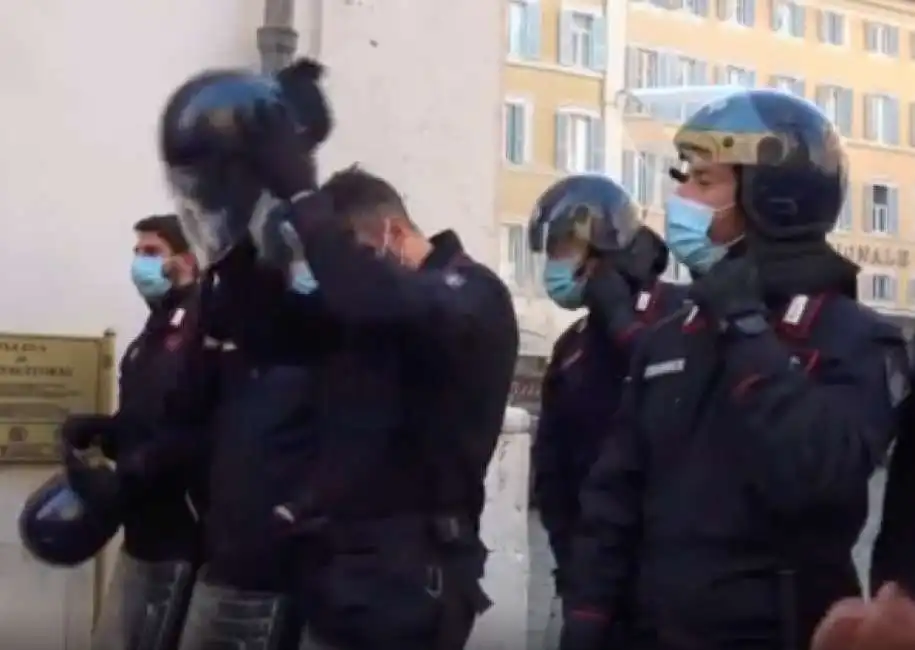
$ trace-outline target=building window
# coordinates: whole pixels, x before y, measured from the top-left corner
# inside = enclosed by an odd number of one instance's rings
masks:
[[[709,0],[683,0],[683,10],[693,15],[701,17],[707,17],[709,13]]]
[[[852,230],[853,213],[851,207],[851,203],[847,197],[843,205],[835,226],[834,231],[841,232],[848,232]]]
[[[529,149],[530,117],[529,105],[521,101],[506,101],[504,108],[504,125],[503,129],[504,139],[504,160],[512,164],[521,165],[529,161],[530,153]]]
[[[507,25],[508,31],[508,52],[511,57],[525,59],[539,59],[540,51],[541,9],[536,1],[516,0],[509,1]]]
[[[828,85],[817,86],[815,100],[817,105],[836,126],[843,135],[848,136],[852,135],[854,97],[852,89]]]
[[[560,18],[560,54],[559,61],[561,65],[601,71],[606,68],[606,23],[602,17],[587,13],[571,11],[563,11]]]
[[[888,95],[866,94],[864,98],[865,128],[864,139],[889,145],[899,145],[899,113],[898,100]]]
[[[560,170],[573,173],[603,172],[605,155],[603,124],[599,118],[591,114],[574,111],[562,111],[557,114],[556,127],[556,165]]]
[[[521,294],[542,294],[542,280],[541,276],[542,268],[537,258],[529,249],[527,238],[527,230],[525,226],[517,224],[503,224],[501,228],[501,238],[500,275],[505,282]]]
[[[894,276],[883,274],[861,274],[859,282],[859,296],[862,300],[880,302],[896,302],[897,298],[897,280]]]
[[[771,87],[802,97],[805,95],[805,83],[802,79],[781,75],[775,75],[770,80]]]
[[[910,147],[915,147],[915,103],[909,103],[909,114],[908,137],[908,143]]]
[[[906,299],[909,304],[915,304],[915,279],[910,279],[907,284],[907,294]]]
[[[870,233],[893,235],[897,234],[899,218],[898,189],[887,185],[879,184],[866,184],[864,188],[864,220],[865,230]]]
[[[846,17],[842,14],[833,11],[825,10],[821,10],[819,14],[818,25],[818,37],[821,42],[839,46],[845,45],[847,39],[846,30]]]
[[[865,47],[867,51],[894,57],[899,55],[899,31],[897,27],[881,23],[866,21],[864,23],[865,37]]]
[[[909,58],[915,61],[915,32],[909,32]]]
[[[677,284],[689,284],[692,280],[691,276],[687,267],[672,257],[674,256],[669,256],[668,260],[668,264],[662,276],[665,281]]]
[[[770,6],[771,16],[771,29],[780,35],[799,38],[803,38],[805,34],[805,7],[791,0],[771,0]]]
[[[717,16],[721,20],[744,26],[751,27],[755,25],[755,0],[716,0],[717,4]]]
[[[646,207],[654,205],[656,198],[656,191],[659,167],[657,156],[633,151],[623,151],[621,180],[624,187],[638,204]]]
[[[735,66],[725,66],[722,81],[728,85],[737,85],[751,88],[756,85],[756,73],[748,69]]]
[[[651,88],[659,86],[659,53],[652,50],[630,47],[626,48],[626,73],[625,86],[632,88]]]

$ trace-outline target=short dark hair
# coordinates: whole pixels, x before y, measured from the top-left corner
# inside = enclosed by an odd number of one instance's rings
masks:
[[[134,224],[134,231],[138,233],[149,233],[157,235],[168,244],[174,254],[183,254],[189,251],[190,247],[177,216],[173,214],[153,215],[141,219]]]
[[[401,217],[413,225],[401,196],[391,183],[354,165],[332,175],[321,187],[321,191],[331,198],[335,214],[346,219],[352,219],[392,212]]]

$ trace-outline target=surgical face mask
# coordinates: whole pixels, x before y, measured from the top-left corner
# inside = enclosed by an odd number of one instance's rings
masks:
[[[712,242],[709,237],[709,229],[717,210],[701,203],[673,194],[667,199],[665,209],[666,222],[665,227],[665,240],[672,254],[691,271],[705,273],[726,255],[729,246]]]
[[[559,307],[572,310],[580,308],[583,304],[584,281],[576,276],[579,261],[572,259],[546,260],[544,271],[544,284],[548,295]]]
[[[134,258],[131,268],[131,278],[140,294],[145,298],[150,300],[164,296],[172,287],[171,281],[165,276],[163,267],[165,259],[158,256],[138,255]]]
[[[291,263],[290,268],[290,288],[295,292],[304,295],[308,295],[317,290],[318,284],[308,264],[303,260],[296,260]]]

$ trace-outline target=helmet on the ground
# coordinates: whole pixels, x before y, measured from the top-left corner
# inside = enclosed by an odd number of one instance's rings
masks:
[[[194,77],[178,88],[168,101],[160,122],[160,154],[165,168],[166,180],[178,202],[178,214],[187,238],[194,248],[202,267],[209,267],[221,260],[232,248],[261,226],[267,214],[280,201],[267,191],[251,171],[243,157],[243,135],[237,120],[239,114],[262,104],[281,105],[294,118],[295,112],[283,93],[281,85],[275,78],[240,70],[207,71]]]
[[[51,476],[26,499],[18,520],[20,538],[27,551],[38,560],[53,566],[73,567],[86,562],[99,553],[116,534],[121,525],[122,513],[114,470],[107,466],[92,466],[71,450],[67,450],[64,469]]]
[[[751,89],[738,91],[704,105],[681,126],[675,135],[674,143],[682,159],[688,163],[693,160],[732,165],[738,175],[736,204],[747,219],[749,229],[767,239],[792,239],[823,235],[833,229],[840,215],[845,198],[848,164],[840,137],[831,121],[813,104],[806,99],[773,89]]]
[[[554,183],[537,200],[528,225],[528,244],[532,252],[551,259],[565,242],[575,242],[591,254],[613,256],[617,269],[638,280],[645,280],[647,275],[656,275],[662,273],[667,263],[667,250],[659,238],[644,225],[640,208],[621,185],[608,177],[596,175],[573,175]]]

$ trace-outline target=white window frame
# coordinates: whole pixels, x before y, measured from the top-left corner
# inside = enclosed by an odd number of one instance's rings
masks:
[[[508,57],[515,59],[520,59],[524,58],[524,42],[526,27],[524,14],[529,4],[529,0],[509,0],[506,15],[508,47]],[[520,24],[516,26],[512,24],[513,9],[517,7],[520,8]],[[513,40],[517,40],[517,50],[513,46]],[[515,34],[514,26],[517,27],[517,34]],[[517,39],[513,38],[517,36]]]
[[[562,161],[561,169],[568,173],[593,173],[589,168],[590,166],[588,162],[592,157],[594,152],[590,151],[591,137],[587,138],[588,142],[583,158],[585,162],[581,167],[572,164],[573,158],[582,156],[575,156],[573,150],[573,142],[577,139],[575,133],[574,125],[578,120],[583,119],[591,120],[592,128],[595,122],[599,124],[603,117],[600,112],[595,110],[576,107],[562,107],[557,110],[558,114],[565,116],[569,119],[569,129],[568,134],[569,140],[566,144],[566,160]]]
[[[527,224],[515,219],[505,219],[499,225],[499,243],[500,247],[499,268],[499,275],[503,280],[516,294],[524,296],[538,296],[543,295],[542,277],[542,266],[537,257],[531,252],[527,242]],[[513,254],[512,237],[513,231],[519,238],[518,248],[514,252],[521,256],[520,260],[512,259]]]
[[[742,12],[739,11],[739,5],[743,0],[727,0],[728,7],[727,18],[722,22],[734,27],[746,29],[753,27],[753,25],[749,25],[741,22]],[[759,8],[754,6],[754,10]]]
[[[864,23],[865,31],[875,27],[878,31],[876,40],[879,48],[875,50],[867,49],[868,36],[865,32],[865,40],[864,44],[867,52],[873,55],[883,57],[895,57],[897,54],[890,53],[888,48],[890,29],[897,29],[897,41],[898,39],[898,26],[878,21],[868,21]]]
[[[862,302],[884,304],[882,305],[896,304],[898,301],[899,278],[897,273],[883,269],[876,270],[869,268],[862,270],[861,277],[862,283],[867,283],[865,294],[862,298]],[[878,287],[882,289],[886,289],[889,291],[877,291]]]
[[[522,166],[530,163],[533,152],[533,104],[530,98],[513,96],[503,98],[502,119],[502,159],[505,164],[512,166]],[[510,107],[519,107],[523,110],[524,129],[522,147],[522,162],[514,162],[508,158],[508,115]]]
[[[592,12],[585,12],[575,9],[564,9],[569,15],[569,46],[572,53],[572,65],[578,68],[591,69],[595,65],[591,59],[594,48],[594,33],[596,18]],[[581,25],[580,20],[586,21],[586,25]]]
[[[888,125],[887,116],[889,105],[895,98],[879,93],[873,93],[864,95],[864,99],[867,104],[867,109],[864,116],[865,122],[865,135],[870,130],[868,123],[869,118],[874,118],[876,127],[873,140],[868,137],[869,141],[890,146],[897,146],[898,143],[893,143],[889,137],[890,129]],[[896,125],[897,133],[900,125]]]
[[[778,74],[773,75],[774,87],[779,90],[796,96],[803,97],[805,92],[797,93],[795,88],[789,87],[793,85],[798,85],[805,86],[805,80],[800,77],[796,77],[785,74]],[[787,88],[782,86],[789,86]]]
[[[870,197],[865,197],[870,208],[870,214],[864,215],[868,223],[867,233],[871,235],[890,237],[896,236],[900,214],[895,215],[897,227],[893,228],[893,216],[890,212],[891,205],[888,200],[891,192],[895,191],[898,198],[900,190],[895,183],[880,179],[867,181],[864,189],[871,193]],[[874,192],[877,187],[881,187],[887,189],[887,203],[878,205],[874,199]]]
[[[852,232],[854,224],[854,208],[850,193],[846,197],[835,226],[832,232],[843,233],[847,233]]]
[[[753,86],[745,84],[744,81],[731,81],[731,72],[739,72],[741,76],[756,76],[757,72],[752,69],[747,67],[729,64],[724,67],[725,77],[725,81],[727,85],[737,85],[749,88]]]
[[[828,27],[830,23],[826,22],[827,28],[824,29],[821,22],[825,18],[827,14],[841,18],[842,25],[841,28],[841,43],[833,43],[832,41],[819,39],[819,42],[824,45],[840,48],[847,48],[850,41],[850,22],[846,13],[832,9],[823,9],[817,17],[818,22],[817,26],[818,36],[829,31]]]
[[[794,12],[799,10],[803,11],[805,6],[794,0],[772,0],[770,6],[772,11],[778,11],[779,28],[773,28],[773,32],[781,38],[792,39],[803,39],[806,34],[794,34],[793,29],[795,22]]]

